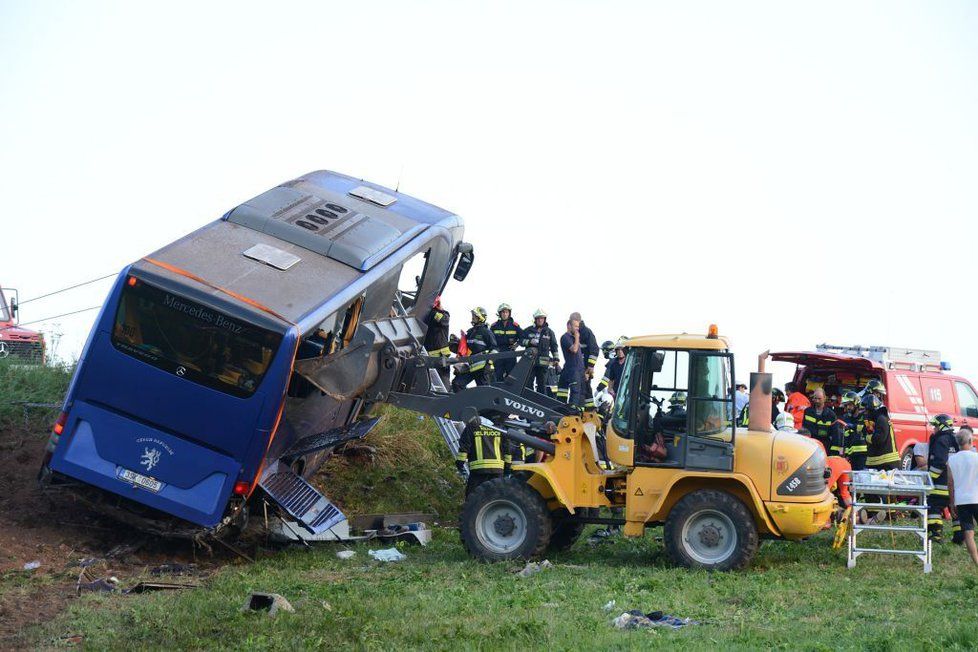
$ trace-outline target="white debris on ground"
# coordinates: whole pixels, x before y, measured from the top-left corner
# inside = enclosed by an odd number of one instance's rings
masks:
[[[386,562],[393,562],[402,561],[408,557],[395,548],[390,548],[388,549],[372,550],[368,551],[369,555],[376,560]]]

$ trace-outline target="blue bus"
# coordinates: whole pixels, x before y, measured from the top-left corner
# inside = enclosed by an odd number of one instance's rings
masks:
[[[319,170],[278,186],[238,206],[219,219],[122,269],[91,331],[48,445],[39,478],[48,490],[70,490],[92,506],[138,528],[167,536],[221,535],[243,526],[255,496],[272,500],[311,532],[323,532],[344,516],[307,481],[338,443],[364,435],[377,420],[365,417],[370,386],[380,373],[371,354],[380,347],[421,341],[424,327],[419,324],[452,275],[462,281],[473,261],[472,247],[462,241],[464,223],[457,215],[395,191],[333,172]]]

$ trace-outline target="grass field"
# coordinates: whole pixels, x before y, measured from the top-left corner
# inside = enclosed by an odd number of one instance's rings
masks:
[[[555,566],[525,579],[514,576],[520,564],[479,564],[466,557],[453,530],[444,529],[429,548],[406,547],[407,561],[385,564],[369,559],[366,545],[354,546],[355,558],[344,562],[335,557],[336,546],[286,551],[251,565],[226,567],[199,589],[190,592],[133,596],[88,596],[74,602],[66,614],[37,632],[37,645],[56,645],[72,636],[82,636],[85,646],[96,649],[137,647],[164,648],[307,649],[329,647],[367,649],[419,648],[456,649],[587,649],[636,648],[649,646],[808,649],[976,649],[975,606],[978,572],[969,566],[965,550],[946,544],[936,551],[934,573],[924,576],[919,562],[865,557],[854,570],[845,570],[842,551],[832,551],[827,534],[801,544],[770,542],[763,545],[752,569],[734,573],[693,572],[669,567],[654,535],[635,541],[617,540],[591,547],[583,540],[568,552],[550,557]],[[702,622],[679,631],[616,631],[611,624],[614,615],[631,608],[662,611]],[[279,592],[291,601],[297,612],[272,618],[239,610],[250,590]],[[611,599],[617,602],[616,610],[607,614],[601,607]]]
[[[58,607],[59,614],[23,633],[34,647],[58,648],[79,642],[88,649],[307,649],[322,648],[367,649],[624,649],[654,646],[747,649],[977,649],[976,606],[978,599],[978,570],[970,566],[965,550],[948,544],[936,548],[933,574],[923,575],[919,561],[865,556],[854,570],[846,570],[843,551],[832,551],[830,532],[803,543],[766,542],[749,570],[733,573],[694,572],[670,567],[660,544],[661,529],[651,529],[642,540],[615,539],[592,547],[583,539],[569,551],[548,557],[556,566],[523,580],[514,575],[523,564],[480,564],[466,557],[455,530],[439,527],[431,547],[406,547],[407,561],[383,565],[368,558],[366,545],[354,546],[355,558],[344,562],[335,557],[336,545],[267,553],[255,564],[236,562],[222,567],[193,591],[139,595],[89,594]],[[318,484],[350,514],[381,511],[432,511],[446,522],[456,518],[462,487],[432,421],[391,409],[381,411],[383,421],[352,454],[333,458],[318,477]],[[59,401],[69,377],[63,371],[0,367],[0,384],[7,400]],[[73,589],[77,568],[31,575],[17,569],[0,574],[0,594],[32,596]],[[617,631],[611,625],[612,618],[627,609],[656,610],[701,621],[683,630]],[[290,600],[297,611],[273,618],[239,611],[250,591],[276,591]],[[10,430],[24,428],[18,407],[0,407],[0,425]],[[45,440],[50,416],[32,418],[25,434]],[[134,567],[122,584],[133,585],[145,571]],[[613,612],[601,609],[610,599],[617,602]]]

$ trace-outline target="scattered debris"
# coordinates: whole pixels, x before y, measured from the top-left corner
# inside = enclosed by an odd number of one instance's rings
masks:
[[[408,557],[395,548],[387,548],[389,549],[371,550],[367,553],[376,560],[386,562],[391,562],[402,561]]]
[[[332,606],[329,602],[324,600],[325,601],[321,601],[321,604],[324,609],[331,612],[333,611],[333,607]]]
[[[695,625],[699,623],[688,618],[680,618],[665,614],[660,611],[655,611],[645,614],[638,610],[632,610],[623,613],[613,620],[613,624],[616,629],[633,629],[662,628],[679,629],[688,625]]]
[[[342,560],[347,560],[355,556],[356,552],[352,550],[341,550],[336,553],[337,557]]]
[[[526,578],[541,572],[542,570],[552,568],[553,564],[546,559],[540,562],[528,562],[523,569],[518,572],[517,576],[521,578]]]
[[[95,564],[101,561],[101,559],[94,557],[87,557],[80,560],[76,563],[77,567],[86,568]]]
[[[118,586],[119,580],[115,577],[101,578],[91,581],[87,581],[87,576],[83,573],[79,578],[76,586],[76,590],[78,594],[86,592],[114,592],[118,590]]]
[[[122,558],[130,554],[135,552],[142,547],[142,542],[134,542],[130,543],[120,544],[111,549],[106,553],[105,558],[108,559],[115,559]]]
[[[241,610],[242,612],[253,611],[266,611],[269,616],[274,616],[280,611],[294,613],[295,609],[283,596],[273,593],[264,593],[256,592],[250,594]]]
[[[196,564],[164,563],[149,570],[150,574],[154,576],[171,575],[180,575],[195,572],[196,570]]]
[[[26,571],[34,570],[40,567],[41,565],[40,561],[31,561],[23,565],[23,569]]]
[[[616,600],[612,599],[602,607],[603,611],[608,612],[610,612],[615,608],[616,604]]]
[[[139,582],[139,583],[123,592],[126,594],[138,594],[157,591],[182,590],[198,588],[199,584],[189,583],[182,583],[146,582]]]

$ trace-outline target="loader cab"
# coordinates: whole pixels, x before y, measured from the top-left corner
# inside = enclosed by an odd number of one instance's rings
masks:
[[[733,357],[727,350],[725,340],[684,335],[649,338],[637,338],[629,343],[619,391],[607,431],[609,456],[613,462],[627,466],[663,467],[726,471],[732,471],[735,433],[733,395]]]

